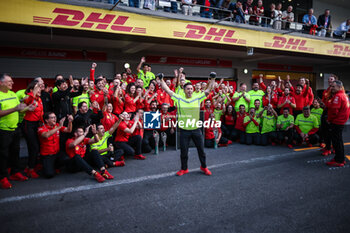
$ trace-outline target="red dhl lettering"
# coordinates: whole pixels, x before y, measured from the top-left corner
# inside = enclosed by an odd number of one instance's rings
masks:
[[[329,50],[328,53],[329,54],[335,55],[350,56],[350,46],[336,45],[334,45],[333,48],[333,50]]]
[[[292,50],[309,51],[313,52],[314,50],[313,48],[307,47],[305,46],[307,42],[306,40],[291,38],[287,39],[286,37],[276,36],[274,36],[273,39],[273,43],[265,43],[265,46],[270,47],[276,48],[280,48]]]
[[[219,42],[221,41],[229,43],[231,43],[246,44],[246,40],[234,38],[235,31],[233,30],[221,29],[214,27],[210,27],[207,31],[207,28],[203,26],[197,25],[189,24],[186,26],[187,32],[182,32],[174,31],[173,34],[176,37],[181,37],[200,40],[201,39],[208,41],[215,41]]]
[[[86,17],[83,11],[60,8],[55,8],[52,13],[59,14],[52,20],[51,24],[55,25],[68,26],[72,27],[73,26],[79,26],[79,24],[81,28],[94,28],[102,30],[106,30],[109,28],[114,31],[131,32],[135,33],[139,33],[146,34],[146,28],[133,27],[129,26],[124,26],[129,18],[128,16],[119,16],[112,14],[105,14],[93,12]],[[38,16],[33,16],[33,22],[37,23],[41,23],[50,24],[51,18],[40,17]]]

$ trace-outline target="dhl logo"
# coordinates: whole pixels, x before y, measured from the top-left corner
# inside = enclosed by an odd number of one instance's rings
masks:
[[[350,46],[336,45],[334,45],[333,48],[333,50],[328,50],[328,54],[333,55],[339,55],[346,56],[350,56]]]
[[[185,32],[173,31],[173,35],[176,37],[184,38],[197,39],[197,40],[202,39],[208,41],[215,41],[219,42],[222,41],[228,43],[234,43],[244,45],[246,44],[246,40],[235,38],[234,37],[235,31],[233,30],[221,29],[213,27],[210,27],[207,31],[207,28],[203,26],[189,24],[186,26],[187,32]]]
[[[287,39],[289,38],[278,36],[274,36],[273,38],[273,42],[266,42],[264,43],[265,47],[269,47],[282,49],[295,50],[303,51],[314,52],[314,48],[308,47],[305,46],[307,42],[306,40],[291,38]]]
[[[136,27],[124,26],[129,17],[127,16],[119,16],[112,14],[106,14],[102,15],[101,13],[92,12],[86,17],[82,11],[76,10],[67,9],[59,8],[55,8],[52,13],[58,14],[54,19],[45,17],[33,16],[33,22],[35,23],[57,25],[68,26],[72,27],[75,26],[79,26],[82,28],[91,28],[95,27],[96,29],[105,30],[110,28],[112,31],[139,33],[146,34],[146,28],[142,28]]]

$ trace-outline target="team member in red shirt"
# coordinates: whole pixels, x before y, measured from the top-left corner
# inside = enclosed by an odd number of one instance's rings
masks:
[[[116,85],[115,88],[112,98],[113,109],[113,113],[117,115],[118,117],[124,110],[124,97],[122,87],[121,89],[120,85]]]
[[[228,146],[226,145],[233,143],[227,139],[228,138],[223,137],[221,127],[215,128],[215,126],[211,127],[212,126],[211,124],[213,123],[210,123],[209,127],[205,128],[205,147],[209,148],[213,148],[214,147],[215,139],[214,130],[217,130],[218,132],[218,136],[216,140],[217,145],[220,147],[221,147]],[[215,115],[212,113],[210,116],[209,120],[215,122]]]
[[[308,85],[307,88],[304,92],[302,85],[298,84],[297,84],[295,92],[294,91],[291,95],[294,97],[296,105],[296,106],[294,110],[294,117],[295,117],[303,112],[303,108],[307,106],[308,102]]]
[[[46,178],[52,178],[55,174],[55,168],[59,167],[58,159],[59,160],[60,145],[59,140],[61,132],[66,133],[70,133],[72,130],[72,124],[73,118],[70,114],[68,117],[68,127],[64,127],[63,125],[66,118],[65,117],[60,120],[59,124],[55,121],[57,120],[56,116],[53,112],[49,112],[44,114],[44,125],[38,129],[38,132],[40,144],[40,153],[43,166],[43,173]]]
[[[209,98],[205,100],[205,104],[203,109],[204,113],[204,120],[208,120],[211,113],[213,113],[215,108],[212,104],[211,98],[210,100]]]
[[[130,68],[126,68],[126,70],[127,80],[126,78],[127,83],[131,83],[136,81],[137,77],[137,75],[132,73],[132,70]]]
[[[284,96],[280,97],[278,103],[278,107],[280,110],[280,114],[283,114],[283,109],[285,108],[289,108],[290,115],[291,114],[293,114],[293,110],[296,106],[295,100],[293,96],[290,95],[290,89],[286,87],[285,86],[284,92]]]
[[[135,113],[137,109],[136,108],[136,103],[140,98],[140,97],[136,92],[136,87],[134,83],[129,83],[126,88],[125,103],[125,112],[130,113]]]
[[[105,87],[105,83],[103,78],[97,78],[95,82],[95,86],[96,90],[90,95],[90,102],[92,103],[96,101],[99,105],[101,110],[103,107],[105,102],[110,102],[109,91]]]
[[[112,113],[113,111],[113,105],[110,103],[109,102],[106,108],[103,112],[103,117],[101,121],[102,125],[103,125],[105,130],[107,131],[118,121],[118,117]]]
[[[223,133],[224,137],[225,137],[228,139],[232,140],[234,132],[235,124],[236,119],[237,115],[232,105],[228,105],[226,110],[225,113],[222,118],[223,118],[222,127],[221,126]]]
[[[115,178],[105,169],[104,163],[98,151],[94,150],[90,152],[86,152],[86,145],[95,143],[99,141],[95,125],[86,128],[85,133],[82,127],[77,127],[74,133],[74,137],[67,140],[66,145],[66,151],[71,160],[68,163],[68,167],[70,171],[76,171],[83,170],[89,174],[89,175],[93,175],[98,182],[103,182],[107,179],[111,179]],[[86,136],[89,132],[90,127],[94,136],[93,138],[86,138]],[[100,169],[100,173],[93,169],[91,165],[87,161],[94,163],[92,164]]]
[[[245,144],[245,132],[244,119],[248,114],[245,109],[245,107],[244,105],[240,105],[239,107],[239,111],[238,113],[237,111],[235,128],[232,134],[232,139],[235,140],[240,140],[238,141],[242,144]]]
[[[164,90],[160,88],[157,92],[157,100],[158,104],[162,106],[164,104],[168,104],[169,106],[171,105],[171,101],[172,101],[170,97]]]
[[[345,165],[345,161],[344,146],[342,134],[345,124],[349,118],[350,111],[349,100],[344,90],[342,81],[336,80],[331,84],[331,92],[333,96],[326,104],[328,111],[328,121],[330,124],[330,136],[333,147],[335,151],[335,156],[333,160],[326,164],[330,166],[342,167]]]
[[[272,91],[271,87],[269,86],[266,87],[265,95],[264,95],[262,100],[263,102],[263,106],[266,107],[264,106],[269,106],[270,103],[274,109],[277,109],[278,100],[278,96],[276,92]]]
[[[28,177],[34,178],[38,178],[40,176],[33,170],[37,163],[37,158],[39,155],[39,139],[37,133],[39,126],[40,122],[42,122],[44,111],[43,113],[43,108],[42,101],[40,97],[41,93],[41,89],[40,84],[37,80],[33,80],[28,86],[25,93],[29,96],[24,100],[24,104],[31,105],[35,108],[27,111],[24,117],[23,126],[23,132],[27,143],[28,151],[28,166],[25,170]]]
[[[136,107],[137,111],[139,109],[145,109],[146,102],[143,96],[144,89],[142,87],[138,86],[136,86],[136,92],[139,97],[139,98],[136,103]]]
[[[140,135],[138,135],[132,136],[135,130],[139,120],[139,116],[140,115],[136,114],[133,122],[132,120],[131,122],[129,114],[127,112],[123,112],[119,117],[123,119],[123,120],[120,124],[117,130],[117,133],[115,139],[115,144],[117,148],[120,148],[124,150],[125,155],[130,156],[134,156],[134,158],[140,160],[144,160],[146,157],[141,154],[141,148],[142,140]]]

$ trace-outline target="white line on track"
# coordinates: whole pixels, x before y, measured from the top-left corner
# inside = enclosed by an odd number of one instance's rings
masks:
[[[125,184],[129,184],[160,179],[163,178],[170,177],[175,175],[175,171],[171,172],[139,177],[127,179],[111,181],[110,182],[87,185],[78,186],[70,187],[58,190],[51,191],[47,191],[25,195],[20,196],[16,196],[0,199],[0,204],[8,203],[30,199],[34,199],[47,197],[57,195],[70,193],[90,190],[95,189],[120,185]],[[250,159],[232,162],[219,164],[208,166],[209,169],[213,169],[222,167],[230,165],[243,164],[247,164],[256,162],[261,161],[272,161],[281,158],[293,155],[301,154],[297,152],[291,152],[289,153],[272,155],[268,156],[252,158]],[[201,169],[197,168],[195,169],[190,169],[189,172],[197,172]]]

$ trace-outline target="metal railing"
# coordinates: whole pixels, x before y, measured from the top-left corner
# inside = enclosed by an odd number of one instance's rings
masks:
[[[308,29],[307,25],[302,23],[296,22],[292,22],[285,20],[278,20],[268,17],[264,16],[244,14],[245,22],[244,24],[248,24],[253,26],[270,28],[278,30],[279,29],[286,32],[282,32],[283,34],[287,34],[295,32],[300,33],[312,35],[319,38],[318,33],[319,29],[317,27],[313,30]],[[217,20],[216,24],[222,21],[228,21],[235,22],[235,17],[232,12],[227,9],[200,5],[196,4],[186,4],[192,7],[192,16],[201,16],[201,8],[209,9],[210,14],[210,18]],[[158,11],[163,10],[170,13],[171,4],[171,0],[139,0],[139,8],[141,8]],[[129,6],[129,0],[79,0],[82,1],[99,2],[112,5],[110,10],[114,10],[116,6],[120,5],[123,6]],[[177,6],[176,9],[176,13],[182,13],[181,10],[182,3],[176,1]],[[331,29],[327,29],[326,37],[333,37],[333,33],[335,30]],[[154,4],[149,8],[144,8],[145,1]],[[251,21],[250,19],[251,17],[259,19],[257,21]],[[281,28],[277,27],[278,22],[282,23],[281,24]],[[345,36],[343,39],[339,38],[339,42],[345,40]]]

